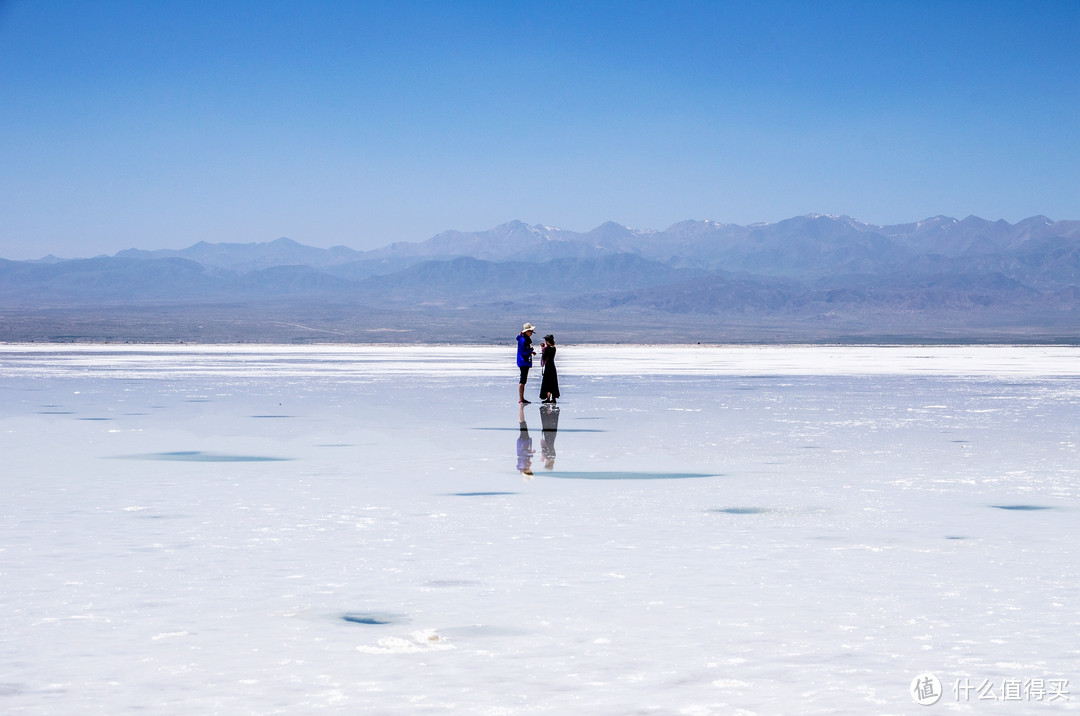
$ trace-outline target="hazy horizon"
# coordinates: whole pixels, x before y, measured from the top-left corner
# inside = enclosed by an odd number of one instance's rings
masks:
[[[260,240],[238,242],[226,241],[216,242],[199,240],[178,246],[127,246],[114,252],[77,256],[59,256],[51,254],[16,259],[0,255],[0,259],[19,261],[34,261],[48,259],[75,260],[90,258],[111,257],[125,251],[181,251],[203,243],[214,245],[253,246],[265,245],[281,240],[291,241],[304,246],[323,249],[340,248],[362,251],[384,248],[395,242],[361,249],[347,244],[339,244],[331,246],[315,246],[288,236],[279,236]],[[510,219],[490,227],[465,230],[454,228],[447,228],[431,236],[415,239],[401,239],[401,243],[421,243],[447,232],[482,233],[516,223],[523,223],[531,227],[540,227],[583,234],[613,223],[635,231],[652,232],[662,232],[670,229],[685,221],[712,221],[708,220],[685,219],[664,227],[631,227],[617,221],[609,220],[585,229],[578,229],[541,222],[535,223],[523,222],[519,219]],[[743,225],[748,227],[769,226],[793,219],[808,217],[829,216],[836,218],[845,216],[861,223],[860,217],[846,215],[828,215],[814,212],[803,215],[783,218],[773,222],[754,222]],[[1070,218],[1048,217],[1043,214],[1036,214],[1008,224],[1015,225],[1031,219],[1042,217],[1052,222],[1078,220]],[[898,226],[923,222],[939,217],[928,216],[883,226],[862,222],[874,227]],[[992,223],[1004,220],[999,217],[992,218],[971,216],[964,217],[944,217],[960,221],[970,218],[981,219]]]

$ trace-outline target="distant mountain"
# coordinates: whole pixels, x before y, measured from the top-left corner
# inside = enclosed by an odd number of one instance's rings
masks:
[[[236,244],[228,243],[210,244],[202,241],[184,250],[162,250],[148,251],[129,249],[116,254],[117,258],[145,259],[182,258],[205,265],[240,272],[245,272],[286,265],[302,265],[321,268],[343,264],[360,259],[363,253],[341,246],[328,249],[322,249],[305,246],[287,238],[280,238],[267,243]]]
[[[419,263],[396,273],[369,278],[358,283],[357,289],[373,298],[388,297],[421,301],[446,300],[466,302],[512,300],[559,300],[565,297],[599,291],[618,291],[657,286],[679,281],[702,272],[676,268],[630,254],[612,254],[596,258],[560,258],[541,263],[513,261],[501,262],[486,261],[469,257]]]
[[[0,261],[0,305],[53,305],[59,303],[82,305],[99,302],[122,301],[187,300],[192,298],[222,295],[225,291],[224,282],[201,264],[181,258],[165,258],[148,261],[115,257],[89,258],[48,263]]]
[[[416,257],[429,259],[467,256],[484,260],[497,261],[507,260],[547,243],[560,240],[560,236],[564,233],[557,229],[529,226],[519,221],[513,221],[486,231],[473,232],[446,231],[420,243],[399,242],[367,253],[368,258],[387,258]]]
[[[179,251],[126,250],[107,258],[0,262],[0,340],[78,339],[247,340],[419,340],[427,338],[401,325],[441,325],[448,321],[479,341],[491,325],[542,316],[594,335],[601,325],[669,340],[722,340],[733,331],[749,340],[868,340],[875,337],[975,340],[1080,340],[1080,221],[1052,221],[1040,215],[1014,224],[971,217],[960,220],[940,216],[908,224],[878,227],[844,216],[808,215],[774,223],[743,226],[705,221],[682,221],[663,230],[636,230],[610,222],[584,233],[513,221],[483,232],[446,231],[420,243],[399,242],[371,251],[312,248],[285,238],[258,244],[197,244]],[[228,333],[199,333],[228,313]],[[73,327],[103,323],[110,325],[85,334]]]

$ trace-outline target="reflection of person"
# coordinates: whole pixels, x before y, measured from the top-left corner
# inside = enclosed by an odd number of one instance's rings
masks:
[[[532,441],[524,415],[524,409],[522,405],[519,409],[519,436],[517,440],[517,469],[528,478],[533,475],[531,461],[534,453]]]
[[[544,403],[555,404],[560,395],[557,372],[554,360],[556,352],[555,340],[553,335],[549,334],[544,337],[545,342],[542,349],[541,362],[543,369],[540,391],[540,397]]]
[[[529,370],[532,366],[534,351],[532,347],[532,341],[531,337],[535,329],[530,323],[526,322],[523,326],[522,330],[517,337],[518,348],[517,349],[517,364],[520,370],[520,375],[518,392],[519,396],[519,404],[527,404],[531,402],[524,398],[524,388],[526,383]]]
[[[540,408],[543,436],[541,442],[541,451],[545,462],[544,466],[548,471],[553,469],[556,455],[555,448],[555,441],[557,434],[560,411],[560,407],[548,405]]]

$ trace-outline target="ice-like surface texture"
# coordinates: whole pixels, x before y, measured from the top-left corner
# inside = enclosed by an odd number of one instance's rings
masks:
[[[518,411],[513,347],[0,346],[0,449],[3,455],[0,519],[0,714],[689,714],[919,714],[915,676],[933,674],[943,692],[935,709],[965,712],[1050,713],[1074,710],[1080,698],[1080,349],[1064,347],[711,347],[559,346],[562,398],[555,410],[537,401],[538,374],[526,386],[531,403]],[[997,701],[979,700],[987,683]]]

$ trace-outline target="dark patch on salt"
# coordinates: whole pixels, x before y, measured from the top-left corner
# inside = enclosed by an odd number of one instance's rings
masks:
[[[195,462],[263,462],[288,461],[292,458],[285,458],[262,456],[251,456],[222,454],[197,451],[178,451],[176,452],[168,452],[137,455],[119,456],[115,459],[126,459]]]
[[[509,495],[516,495],[520,493],[514,492],[491,491],[487,492],[468,492],[450,493],[451,496],[472,497],[492,496]]]
[[[402,615],[377,612],[349,612],[341,615],[341,619],[349,623],[373,626],[387,625],[404,623],[406,620]]]

